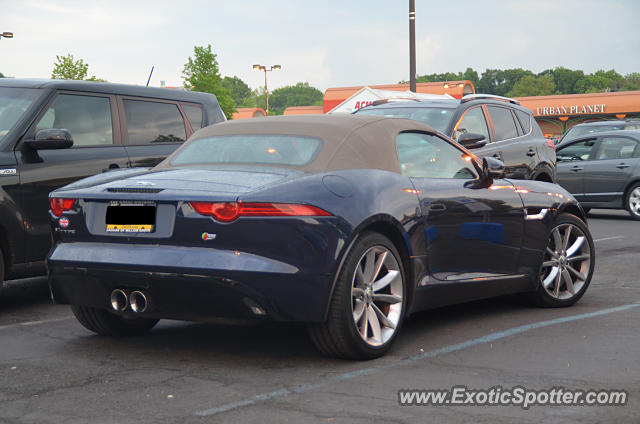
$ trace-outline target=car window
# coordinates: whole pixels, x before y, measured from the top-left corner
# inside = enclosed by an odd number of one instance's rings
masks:
[[[36,130],[56,128],[69,130],[73,138],[73,147],[108,145],[113,144],[113,135],[110,99],[105,97],[59,94],[36,125]]]
[[[592,134],[606,131],[621,130],[625,129],[625,125],[614,124],[596,125],[590,124],[588,125],[577,125],[568,130],[563,137],[561,141],[565,142],[585,136]]]
[[[396,139],[398,155],[403,175],[411,177],[432,178],[458,178],[469,179],[476,178],[477,175],[471,162],[471,158],[442,138],[429,134],[410,132],[405,132],[398,135]]]
[[[367,108],[358,110],[357,114],[396,117],[411,119],[424,123],[443,133],[447,131],[447,129],[455,111],[455,108],[433,107],[397,107],[385,108],[377,107],[375,108]]]
[[[182,108],[186,115],[193,130],[195,131],[202,128],[203,115],[202,108],[199,106],[193,105],[181,104]]]
[[[320,139],[312,137],[285,135],[254,134],[250,135],[238,135],[216,136],[196,139],[190,142],[177,152],[171,161],[172,165],[210,164],[231,163],[256,164],[277,164],[295,166],[301,166],[310,163],[314,158],[322,143]]]
[[[129,144],[134,145],[164,142],[183,142],[186,138],[185,123],[176,104],[125,99],[124,104],[129,140]]]
[[[518,110],[514,111],[522,127],[525,135],[529,133],[531,130],[531,117],[528,113]]]
[[[456,127],[454,135],[456,141],[460,135],[467,133],[483,134],[488,141],[489,139],[489,135],[487,123],[481,107],[476,107],[466,111],[464,115]]]
[[[595,139],[591,139],[583,141],[574,143],[558,149],[556,153],[556,157],[558,161],[586,160],[588,160],[595,145]]]
[[[20,119],[26,111],[32,104],[36,98],[42,94],[42,90],[38,89],[17,88],[9,87],[0,87],[0,142],[4,137],[14,126]]]
[[[632,139],[624,137],[603,137],[600,143],[600,146],[595,159],[601,160],[608,159],[623,159],[632,158],[637,145],[636,141]]]
[[[510,109],[496,106],[488,106],[487,108],[493,122],[495,141],[499,141],[518,137],[518,133]]]

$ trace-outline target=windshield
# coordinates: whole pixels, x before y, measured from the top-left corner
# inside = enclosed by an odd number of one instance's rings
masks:
[[[270,164],[296,166],[306,165],[314,159],[321,144],[321,140],[313,137],[285,135],[272,135],[253,134],[249,135],[240,135],[218,136],[197,139],[188,143],[174,155],[170,163],[174,165],[207,164],[237,163],[244,164]]]
[[[361,114],[372,115],[405,118],[415,120],[427,124],[441,133],[445,133],[455,111],[455,108],[431,107],[409,107],[403,108],[399,107],[387,108],[378,108],[369,108],[361,109],[356,113]]]
[[[0,143],[6,135],[14,126],[19,119],[41,93],[41,89],[36,89],[0,87]]]
[[[625,128],[624,124],[614,125],[608,124],[610,125],[595,125],[575,126],[570,129],[562,138],[560,142],[564,143],[565,142],[595,133],[607,131],[622,130]]]

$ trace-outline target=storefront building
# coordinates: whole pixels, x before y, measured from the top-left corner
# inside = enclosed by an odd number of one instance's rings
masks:
[[[588,121],[640,118],[640,91],[629,91],[625,92],[613,92],[580,94],[525,97],[517,98],[523,106],[532,110],[535,118],[546,137],[559,137],[574,125]]]

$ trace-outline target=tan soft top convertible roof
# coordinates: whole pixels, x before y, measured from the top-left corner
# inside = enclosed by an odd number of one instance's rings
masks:
[[[247,120],[229,121],[206,127],[194,133],[190,140],[227,135],[249,135],[264,134],[310,136],[322,139],[323,144],[315,159],[309,164],[302,166],[287,166],[309,172],[321,172],[346,169],[378,169],[401,173],[396,148],[396,135],[404,131],[416,131],[436,133],[431,127],[413,120],[363,115],[299,115],[258,118]],[[183,146],[158,166],[168,168],[172,158],[181,151]]]

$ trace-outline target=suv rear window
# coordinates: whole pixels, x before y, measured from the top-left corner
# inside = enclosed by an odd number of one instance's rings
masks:
[[[252,134],[250,135],[240,135],[218,136],[197,139],[190,142],[177,152],[171,161],[171,165],[208,164],[232,163],[253,164],[273,164],[295,166],[301,166],[310,163],[314,158],[322,143],[320,139],[312,137],[283,135],[268,135]]]
[[[440,132],[445,133],[456,109],[451,108],[433,107],[394,107],[392,108],[378,108],[362,109],[357,112],[359,114],[382,116],[405,118],[415,120],[426,124]]]
[[[515,113],[523,129],[525,135],[529,133],[531,130],[531,116],[527,113],[519,110],[515,110]]]
[[[510,109],[502,107],[492,106],[488,106],[487,108],[493,122],[495,141],[499,141],[518,137],[518,133]]]
[[[176,104],[125,99],[123,102],[127,121],[129,144],[134,145],[155,143],[162,142],[183,142],[186,138],[186,131],[184,121]]]

